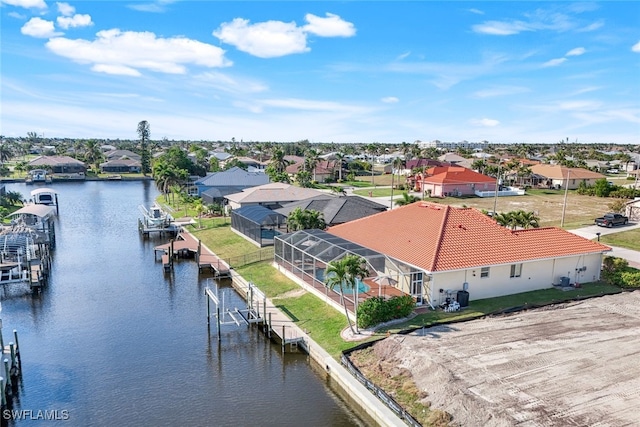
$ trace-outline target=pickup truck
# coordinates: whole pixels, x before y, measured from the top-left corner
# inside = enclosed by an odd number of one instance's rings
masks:
[[[620,214],[612,213],[608,213],[603,216],[595,219],[595,224],[599,226],[605,226],[610,228],[616,225],[626,225],[628,222],[628,217],[624,216]]]

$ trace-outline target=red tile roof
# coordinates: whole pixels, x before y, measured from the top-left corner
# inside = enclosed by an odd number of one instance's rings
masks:
[[[449,166],[451,167],[434,167],[427,170],[427,174],[433,175],[425,178],[425,183],[444,184],[475,183],[495,183],[496,179],[476,172],[463,167]]]
[[[597,243],[557,228],[543,228],[513,231],[498,225],[494,220],[475,209],[454,207],[431,203],[417,202],[409,205],[329,228],[330,233],[431,272],[453,270],[591,253],[601,253],[611,249],[607,246]]]

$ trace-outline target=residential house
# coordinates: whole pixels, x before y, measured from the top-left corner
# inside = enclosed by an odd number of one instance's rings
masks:
[[[388,210],[386,206],[362,197],[356,196],[342,196],[338,197],[333,195],[325,194],[319,196],[286,204],[281,208],[276,209],[275,211],[282,214],[287,218],[294,209],[299,208],[303,210],[314,210],[322,213],[327,226],[338,225]]]
[[[101,163],[99,166],[102,173],[141,173],[141,163],[139,160],[124,158],[116,159]]]
[[[54,174],[66,175],[71,174],[85,175],[87,167],[83,162],[68,156],[39,156],[28,162],[28,168],[33,169],[45,169],[49,170]]]
[[[569,189],[577,189],[581,183],[590,186],[594,185],[598,179],[607,178],[603,174],[585,169],[581,168],[569,168],[561,165],[537,164],[530,167],[532,172],[545,178],[545,185],[550,188],[567,188],[567,183]]]
[[[438,160],[420,158],[418,159],[411,159],[406,161],[404,166],[404,170],[399,173],[405,175],[410,175],[414,170],[419,169],[423,170],[428,169],[432,167],[451,166],[451,164]]]
[[[330,181],[336,177],[338,162],[335,160],[320,160],[316,165],[313,171],[310,171],[312,180],[314,180],[320,183]],[[303,158],[295,163],[287,166],[286,171],[293,181],[297,173],[304,169],[305,165],[304,158]]]
[[[423,173],[415,175],[415,189],[432,197],[442,197],[453,196],[474,195],[476,191],[495,191],[496,183],[496,179],[479,173],[463,167],[455,166],[432,167]]]
[[[631,222],[640,222],[640,198],[636,198],[626,203],[625,210],[625,214]]]
[[[203,202],[207,204],[218,203],[222,203],[225,196],[240,192],[245,189],[269,183],[269,178],[264,172],[248,172],[239,167],[234,167],[229,170],[211,173],[202,178],[197,179],[190,188],[195,189],[194,194],[202,198]]]
[[[418,304],[425,304],[435,307],[444,302],[447,297],[458,295],[458,291],[467,292],[470,300],[489,298],[571,284],[599,281],[603,255],[612,249],[607,246],[581,237],[558,228],[547,228],[512,230],[499,226],[494,220],[475,209],[420,202],[411,204],[330,228],[326,231],[305,230],[275,237],[275,261],[280,269],[306,282],[320,280],[329,262],[349,254],[357,254],[366,259],[370,277],[364,281],[372,286],[383,281],[405,294],[413,296]]]
[[[277,182],[257,186],[249,188],[237,193],[226,195],[225,199],[231,209],[238,209],[245,206],[257,205],[261,205],[271,209],[277,209],[288,203],[302,200],[321,195],[326,193],[313,189],[297,187],[286,183]]]
[[[470,158],[472,159],[465,158],[454,153],[447,153],[437,158],[442,162],[448,163],[455,166],[460,166],[470,168],[472,163],[478,159]]]
[[[267,162],[262,162],[258,160],[248,157],[237,157],[236,160],[241,163],[247,166],[247,170],[250,172],[263,171],[265,170],[268,164]]]
[[[114,160],[125,160],[123,159],[135,160],[139,162],[141,161],[141,156],[138,154],[129,150],[121,150],[115,149],[117,150],[112,150],[105,153],[104,156],[107,162]]]

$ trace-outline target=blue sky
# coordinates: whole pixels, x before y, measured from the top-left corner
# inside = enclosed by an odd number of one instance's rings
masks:
[[[640,2],[400,2],[156,1],[90,1],[0,0],[1,54],[0,133],[5,136],[26,136],[29,131],[50,137],[135,139],[138,121],[149,121],[152,139],[275,141],[347,142],[480,141],[499,143],[554,143],[567,138],[572,142],[640,143]]]

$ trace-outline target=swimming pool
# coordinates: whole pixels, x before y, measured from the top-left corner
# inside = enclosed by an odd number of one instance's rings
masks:
[[[356,288],[358,293],[365,293],[370,291],[370,287],[359,279],[356,279]],[[317,269],[315,275],[318,280],[324,283],[325,281],[324,269]],[[350,287],[343,283],[344,295],[352,295],[354,292],[354,288]],[[340,287],[336,287],[334,288],[337,293],[341,293]]]

